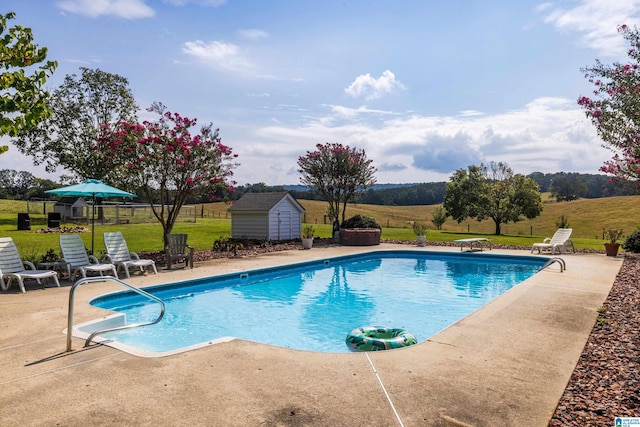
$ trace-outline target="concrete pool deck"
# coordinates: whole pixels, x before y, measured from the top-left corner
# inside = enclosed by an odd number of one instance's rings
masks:
[[[13,285],[9,292],[0,292],[0,417],[3,426],[57,425],[62,426],[112,425],[231,426],[513,426],[546,426],[568,381],[622,263],[622,259],[596,254],[562,254],[568,269],[561,274],[557,263],[423,343],[404,349],[383,352],[331,354],[303,352],[236,340],[162,358],[142,358],[102,345],[82,349],[83,340],[73,338],[73,351],[66,354],[66,325],[70,284],[64,281],[61,288],[30,285],[24,295]],[[126,281],[136,287],[168,282],[381,249],[414,249],[409,246],[386,244],[372,247],[334,247],[286,251],[236,259],[225,259],[196,263],[194,270],[160,270],[158,275],[134,276]],[[77,288],[74,317],[77,324],[105,316],[105,312],[86,304],[92,297],[120,289],[114,283],[99,282]],[[429,246],[415,250],[459,252],[459,248]],[[495,250],[482,252],[527,255],[529,251]]]

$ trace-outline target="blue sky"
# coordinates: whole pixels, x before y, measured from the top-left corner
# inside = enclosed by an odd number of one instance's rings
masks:
[[[221,138],[239,155],[235,178],[239,184],[263,182],[270,185],[299,183],[296,160],[319,143],[336,142],[366,150],[377,170],[378,183],[402,183],[446,181],[456,169],[491,161],[508,163],[516,173],[547,172],[597,173],[601,164],[610,157],[575,100],[593,91],[579,69],[594,64],[596,58],[606,63],[625,60],[625,46],[615,27],[639,23],[640,0],[564,0],[560,1],[466,0],[436,1],[286,0],[4,0],[0,12],[16,11],[17,19],[11,22],[32,28],[37,44],[49,48],[49,58],[60,62],[46,89],[58,88],[67,74],[79,74],[79,67],[97,68],[126,77],[145,119],[145,109],[154,101],[161,101],[171,110],[221,128]],[[5,136],[0,142],[11,147],[0,159],[0,169],[28,170],[38,177],[47,177],[42,168],[33,166],[32,159],[21,155]]]

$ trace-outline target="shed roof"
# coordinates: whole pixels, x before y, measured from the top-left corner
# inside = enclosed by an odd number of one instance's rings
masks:
[[[245,211],[269,211],[281,201],[285,198],[289,199],[301,212],[304,212],[305,210],[294,197],[287,192],[273,192],[269,193],[246,193],[227,210],[232,212]]]

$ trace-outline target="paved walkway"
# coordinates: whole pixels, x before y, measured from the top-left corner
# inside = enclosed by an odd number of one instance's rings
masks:
[[[74,352],[66,353],[66,338],[62,332],[66,326],[69,285],[58,288],[31,286],[24,295],[14,290],[0,293],[0,415],[2,426],[111,426],[115,425],[188,426],[546,426],[567,383],[622,262],[600,254],[566,254],[567,271],[560,273],[557,266],[548,268],[476,312],[423,343],[405,349],[372,353],[334,354],[303,352],[237,340],[163,358],[141,358],[101,345],[82,350],[82,340],[73,339]],[[379,249],[398,248],[387,244],[378,247],[356,248],[337,247],[281,252],[239,259],[226,259],[197,264],[194,270],[162,271],[157,275],[133,276],[128,282],[136,286],[177,281],[191,278]],[[105,313],[86,304],[91,297],[115,290],[113,283],[95,283],[78,289],[76,304],[76,323],[99,318]],[[528,255],[528,251],[495,250],[491,252]],[[455,248],[425,247],[416,250],[459,250]]]

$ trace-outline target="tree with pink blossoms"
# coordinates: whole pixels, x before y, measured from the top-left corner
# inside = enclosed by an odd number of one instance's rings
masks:
[[[376,169],[372,164],[372,160],[368,159],[364,150],[360,150],[337,143],[316,144],[316,151],[307,151],[306,155],[298,159],[298,172],[303,175],[300,179],[302,184],[314,187],[323,195],[329,204],[328,214],[333,223],[334,231],[338,231],[341,223],[345,221],[346,207],[348,202],[359,192],[373,185],[376,181],[374,176]]]
[[[230,189],[234,182],[230,181],[237,163],[231,148],[221,143],[218,129],[213,129],[211,124],[202,127],[199,132],[194,133],[197,121],[168,111],[162,103],[155,103],[147,110],[160,115],[156,121],[145,121],[141,124],[121,122],[104,130],[99,146],[108,148],[110,155],[123,160],[128,172],[126,182],[121,183],[124,187],[137,189],[151,201],[153,214],[162,225],[163,231],[164,247],[168,248],[168,236],[172,231],[180,210],[189,197],[206,193],[213,195],[215,190],[224,187]]]
[[[612,158],[604,163],[599,170],[613,176],[615,182],[631,182],[637,187],[640,176],[640,36],[637,28],[631,28],[625,25],[621,25],[618,30],[629,46],[627,53],[628,63],[620,63],[616,62],[611,65],[606,65],[597,60],[595,66],[581,69],[590,83],[595,86],[592,97],[582,96],[578,99],[578,104],[584,108],[586,115],[595,126],[604,146],[613,152]]]

